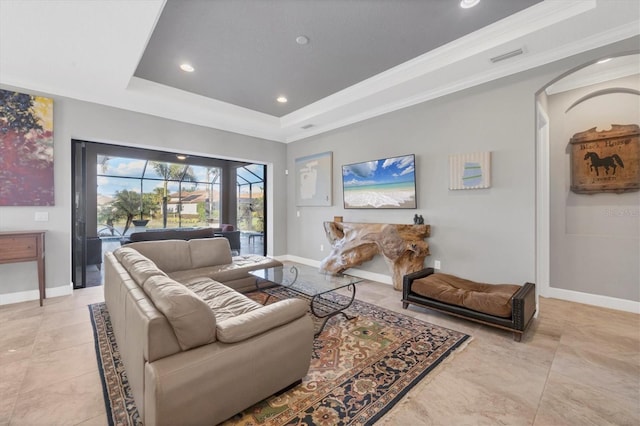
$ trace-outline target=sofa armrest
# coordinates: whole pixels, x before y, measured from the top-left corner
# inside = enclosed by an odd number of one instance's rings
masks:
[[[514,327],[517,330],[524,331],[536,311],[535,284],[527,282],[516,292],[512,298],[512,315]]]
[[[301,299],[286,299],[240,315],[221,321],[217,323],[217,339],[222,342],[227,343],[232,343],[239,342],[290,322],[305,315],[308,309],[306,302]]]
[[[426,268],[409,274],[408,274],[403,277],[403,299],[406,300],[411,288],[411,285],[414,280],[428,276],[434,273],[434,268]]]
[[[220,423],[237,413],[270,396],[305,376],[309,368],[313,345],[313,324],[310,316],[304,315],[284,326],[278,327],[241,342],[230,344],[216,342],[144,364],[144,425],[212,425]],[[143,403],[136,400],[136,405]]]

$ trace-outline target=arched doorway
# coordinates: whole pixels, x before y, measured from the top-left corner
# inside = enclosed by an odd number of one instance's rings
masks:
[[[569,157],[566,147],[573,133],[595,127],[602,131],[612,124],[639,124],[640,65],[638,53],[620,55],[607,61],[593,61],[571,70],[551,81],[536,94],[536,279],[540,295],[629,311],[637,311],[640,304],[638,285],[640,273],[637,266],[640,217],[639,209],[640,193],[583,195],[569,192]],[[622,213],[614,221],[614,215],[606,216],[613,211]]]

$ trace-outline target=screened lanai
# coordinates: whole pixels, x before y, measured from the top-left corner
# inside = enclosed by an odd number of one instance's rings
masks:
[[[104,155],[97,155],[97,214],[99,233],[111,232],[111,227],[121,235],[126,235],[132,226],[143,224],[148,228],[180,228],[185,227],[220,226],[221,167],[194,165],[187,163],[175,163],[154,161],[123,157],[111,157]]]
[[[192,228],[204,227],[232,229],[240,232],[240,254],[265,254],[265,165],[197,156],[184,155],[144,149],[81,141],[74,141],[74,218],[74,283],[90,283],[90,275],[95,264],[98,277],[103,254],[120,246],[134,232],[148,232],[159,229]],[[84,276],[88,269],[87,278],[79,279],[79,275]]]

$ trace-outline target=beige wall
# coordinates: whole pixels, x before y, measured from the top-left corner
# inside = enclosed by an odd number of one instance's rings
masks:
[[[334,202],[332,207],[297,207],[294,202],[289,202],[288,214],[291,219],[287,253],[317,262],[326,257],[328,243],[321,224],[335,216],[343,216],[345,221],[360,222],[410,223],[415,212],[421,214],[432,227],[432,236],[428,240],[432,252],[425,262],[425,266],[432,266],[434,260],[442,261],[442,271],[479,281],[499,283],[519,283],[536,280],[535,164],[536,144],[536,93],[554,79],[574,68],[603,57],[637,48],[637,39],[589,52],[490,83],[291,144],[287,152],[288,169],[292,170],[296,158],[327,151],[334,152],[333,190]],[[417,155],[418,210],[350,210],[342,208],[341,165],[410,153]],[[451,153],[492,151],[492,187],[488,189],[455,191],[448,191],[448,158]],[[610,268],[630,268],[630,261],[637,269],[637,251],[630,250],[623,257],[612,259]],[[610,295],[609,282],[602,282],[589,289],[576,285],[583,277],[575,274],[572,288],[578,291],[592,291],[602,295]],[[375,274],[390,275],[387,266],[378,258],[357,268]],[[637,284],[627,279],[617,297],[637,300]],[[294,200],[295,185],[293,177],[289,176],[288,200]],[[551,185],[565,185],[553,180]],[[565,248],[554,246],[554,252]]]
[[[428,266],[436,259],[442,261],[442,271],[481,281],[518,283],[535,280],[535,94],[550,81],[575,67],[596,59],[638,48],[637,37],[444,97],[287,145],[186,124],[88,103],[54,97],[56,207],[45,208],[19,207],[0,207],[0,229],[48,229],[47,260],[48,287],[68,286],[70,282],[71,237],[70,142],[72,138],[103,142],[114,142],[174,151],[187,149],[195,154],[270,163],[272,194],[274,255],[287,254],[318,262],[327,255],[328,244],[321,223],[339,214],[347,221],[411,223],[414,213],[420,213],[432,227],[430,242],[432,255],[425,261]],[[345,210],[342,206],[341,165],[409,153],[417,154],[418,210]],[[330,207],[296,207],[293,176],[284,174],[285,169],[293,171],[295,158],[327,151],[333,151],[334,204]],[[492,150],[492,188],[479,190],[448,191],[448,158],[449,154]],[[0,298],[7,294],[35,289],[37,281],[33,264],[0,265]],[[379,259],[361,266],[364,271],[390,276],[385,263]],[[49,223],[33,222],[36,211],[49,211]],[[594,291],[606,295],[608,283],[601,283]]]
[[[290,145],[288,152],[288,163],[291,170],[296,157],[332,150],[334,158],[333,188],[334,202],[333,207],[297,207],[290,202],[288,214],[292,217],[288,243],[289,253],[305,258],[320,260],[329,253],[321,221],[331,220],[334,215],[342,216],[348,222],[411,223],[415,213],[421,214],[433,230],[429,241],[431,254],[426,260],[426,266],[432,266],[434,260],[441,260],[442,271],[478,281],[502,283],[521,283],[535,280],[535,211],[534,207],[535,173],[534,149],[535,139],[535,110],[534,93],[551,77],[529,76],[506,79],[418,105]],[[417,209],[356,210],[343,208],[341,165],[412,153],[416,155]],[[491,189],[449,191],[449,154],[492,151]],[[389,275],[389,269],[380,258],[357,267],[368,272]],[[293,201],[295,183],[290,175],[288,198]],[[305,239],[295,237],[304,233]],[[326,251],[319,251],[322,244]]]
[[[0,207],[0,230],[23,229],[46,229],[46,268],[47,286],[53,296],[69,289],[71,277],[71,139],[122,144],[176,152],[229,159],[237,159],[269,164],[272,170],[284,170],[286,145],[279,143],[174,121],[62,97],[54,96],[54,165],[55,207]],[[18,297],[37,295],[37,277],[34,263],[0,265],[0,305]],[[274,188],[272,199],[274,212],[272,234],[280,237],[274,239],[274,249],[272,254],[284,254],[286,250],[286,234],[285,213],[286,191],[278,189],[285,187],[284,173],[275,173],[271,184]],[[49,212],[49,222],[34,222],[34,212]],[[49,96],[45,94],[32,92],[25,88],[15,88],[3,86],[4,89]]]

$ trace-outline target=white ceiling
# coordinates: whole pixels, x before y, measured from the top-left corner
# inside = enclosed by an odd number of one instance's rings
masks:
[[[640,3],[636,0],[547,0],[432,50],[280,117],[267,114],[133,76],[166,3],[162,0],[139,0],[117,1],[0,0],[0,84],[93,102],[228,131],[284,142],[294,141],[561,59],[571,55],[640,35]],[[488,59],[522,47],[524,54],[494,64]]]

